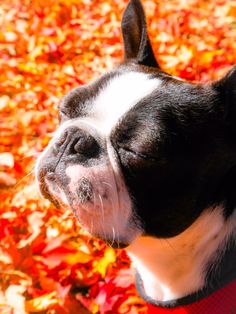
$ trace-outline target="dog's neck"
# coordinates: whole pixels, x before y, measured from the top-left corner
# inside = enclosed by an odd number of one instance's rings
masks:
[[[127,249],[130,256],[141,278],[146,295],[155,301],[167,303],[193,294],[200,291],[206,286],[209,279],[209,269],[213,270],[215,279],[220,271],[219,264],[225,259],[221,257],[226,253],[226,245],[233,236],[236,224],[234,216],[225,221],[223,217],[223,208],[217,207],[215,208],[206,210],[189,228],[179,235],[175,237],[167,239],[160,239],[142,236],[135,240]],[[224,278],[218,278],[218,282],[224,281]]]

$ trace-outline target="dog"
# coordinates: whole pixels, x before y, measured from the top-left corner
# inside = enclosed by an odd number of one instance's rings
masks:
[[[64,96],[60,104],[60,125],[53,138],[38,160],[36,168],[36,177],[41,193],[57,206],[69,206],[83,227],[95,236],[101,238],[114,247],[126,247],[137,271],[137,285],[141,295],[153,306],[168,308],[196,303],[231,284],[230,291],[234,290],[234,304],[227,307],[221,298],[220,313],[236,313],[236,250],[235,246],[236,212],[236,66],[220,80],[206,84],[193,84],[172,76],[162,71],[156,59],[148,36],[144,10],[140,0],[130,0],[122,18],[122,30],[124,46],[124,60],[113,70],[87,85],[76,88]],[[217,313],[216,309],[207,313]]]

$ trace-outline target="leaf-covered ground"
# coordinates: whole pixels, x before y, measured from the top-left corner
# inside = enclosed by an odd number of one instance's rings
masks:
[[[94,79],[119,62],[122,56],[120,25],[121,14],[127,2],[122,0],[3,0],[0,3],[0,313],[50,313],[69,314],[88,313],[146,313],[145,304],[136,294],[133,282],[133,276],[129,261],[124,251],[116,251],[93,239],[80,228],[70,212],[60,211],[41,199],[37,191],[32,174],[36,158],[47,144],[57,125],[57,106],[61,96],[73,88]],[[232,0],[144,0],[152,42],[160,64],[167,72],[191,81],[208,81],[222,76],[236,61],[236,3]]]

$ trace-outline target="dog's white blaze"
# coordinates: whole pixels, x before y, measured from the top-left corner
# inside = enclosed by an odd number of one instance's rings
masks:
[[[225,244],[235,228],[235,217],[225,222],[222,213],[224,208],[220,207],[215,208],[207,210],[187,229],[178,236],[166,240],[149,237],[138,237],[128,248],[128,252],[131,258],[139,272],[143,281],[145,291],[148,296],[158,301],[170,301],[190,294],[201,289],[204,285],[205,277],[204,268],[210,260],[217,262],[217,258],[221,256],[215,256],[216,251],[221,248],[223,253]]]
[[[126,72],[128,73],[123,73],[109,80],[106,86],[91,100],[89,104],[85,104],[88,108],[86,116],[76,118],[65,121],[57,130],[54,137],[50,143],[52,145],[68,127],[76,126],[89,131],[90,133],[93,129],[99,135],[109,140],[109,136],[111,131],[116,125],[121,118],[123,116],[134,106],[140,101],[151,93],[162,84],[162,80],[157,78],[151,78],[149,74],[138,72]]]
[[[160,85],[162,81],[160,79],[152,78],[147,74],[136,72],[128,72],[115,77],[108,82],[107,84],[94,100],[92,104],[91,110],[88,115],[97,126],[103,133],[105,135],[109,135],[112,128],[116,125],[120,118],[134,106],[142,99],[147,96],[156,89]]]

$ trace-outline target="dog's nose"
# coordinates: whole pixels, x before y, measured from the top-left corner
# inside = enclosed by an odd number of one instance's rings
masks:
[[[80,134],[79,135],[75,142],[72,145],[71,149],[71,153],[79,154],[89,158],[95,157],[98,153],[99,151],[99,147],[97,142],[91,135],[84,133]]]
[[[57,141],[54,146],[55,152],[56,154],[60,152],[64,152],[65,155],[70,156],[75,155],[79,155],[88,158],[96,158],[99,154],[100,148],[98,143],[94,137],[87,132],[83,130],[73,127],[72,127],[68,129],[64,131],[64,132]]]

